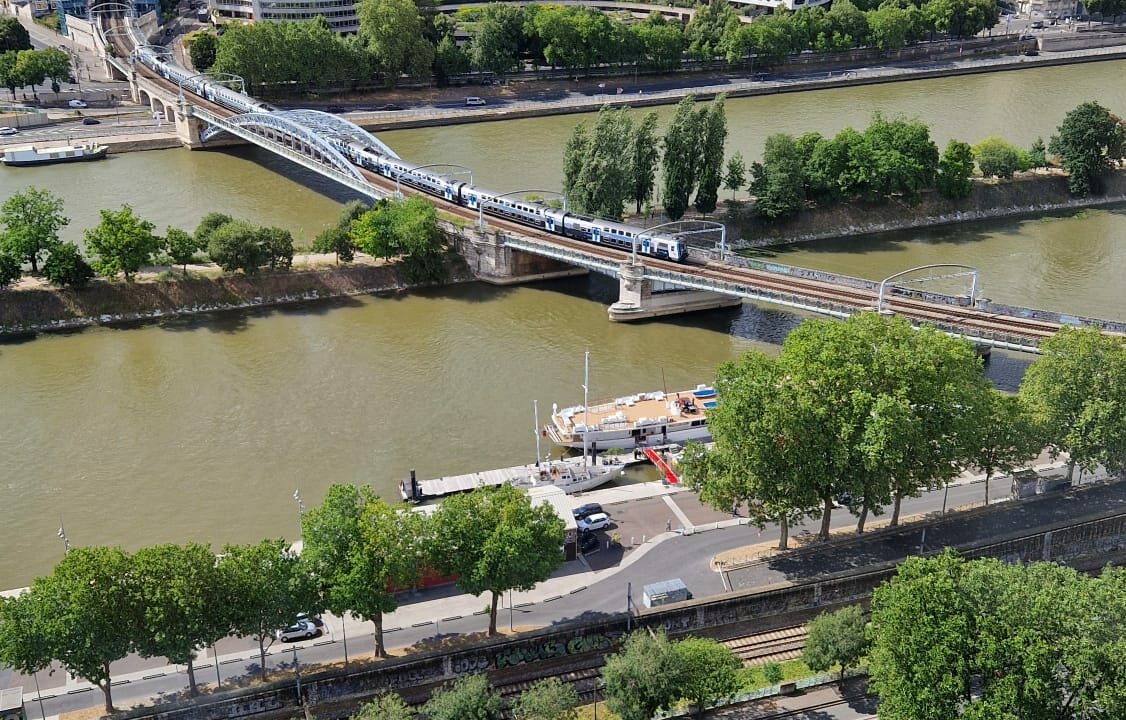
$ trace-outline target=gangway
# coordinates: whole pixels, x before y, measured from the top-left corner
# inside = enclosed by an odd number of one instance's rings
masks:
[[[645,456],[663,473],[665,480],[668,484],[679,484],[680,478],[660,455],[655,449],[647,447],[643,449]]]

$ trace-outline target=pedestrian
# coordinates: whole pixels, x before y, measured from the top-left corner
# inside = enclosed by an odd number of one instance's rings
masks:
[[[666,531],[671,531],[671,518],[667,520],[666,525]]]
[[[736,502],[732,504],[731,511],[731,515],[737,517],[738,515],[738,503]]]

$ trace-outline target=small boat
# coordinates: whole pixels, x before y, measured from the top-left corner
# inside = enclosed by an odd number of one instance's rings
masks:
[[[697,441],[705,442],[711,439],[707,424],[707,411],[716,406],[716,391],[709,385],[699,384],[695,389],[669,394],[662,391],[656,391],[621,397],[591,407],[587,400],[589,381],[589,352],[586,352],[584,366],[584,405],[561,409],[553,405],[550,423],[541,432],[556,444],[593,454],[612,449],[632,449]]]
[[[17,147],[5,148],[3,152],[2,162],[6,165],[17,167],[98,160],[106,157],[109,148],[95,143],[80,145],[39,148],[33,145]]]

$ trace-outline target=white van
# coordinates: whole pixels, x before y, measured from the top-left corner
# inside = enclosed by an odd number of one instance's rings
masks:
[[[469,96],[465,98],[465,104],[468,106],[481,106],[486,105],[485,99],[475,96]]]

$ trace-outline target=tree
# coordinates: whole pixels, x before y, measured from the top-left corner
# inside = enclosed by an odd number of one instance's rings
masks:
[[[834,37],[834,41],[829,48],[842,50],[862,45],[867,42],[869,29],[866,14],[862,12],[849,0],[835,0],[826,14],[830,30]]]
[[[740,688],[739,675],[743,663],[728,648],[711,638],[688,638],[677,642],[673,646],[673,653],[681,668],[679,693],[693,702],[696,709],[696,717],[702,716],[707,706],[721,699],[734,695]]]
[[[200,32],[192,34],[189,49],[192,66],[199,72],[206,72],[214,65],[219,44],[219,38],[212,32]]]
[[[746,180],[746,165],[741,153],[737,152],[728,160],[725,169],[723,180],[723,186],[732,192],[732,201],[734,201],[736,192],[744,187]]]
[[[662,206],[671,220],[679,220],[688,208],[692,193],[696,186],[701,159],[700,154],[700,140],[704,132],[704,115],[695,110],[695,96],[687,96],[678,103],[674,116],[666,130],[663,142],[664,148],[664,176]]]
[[[1045,439],[1053,458],[1064,452],[1068,453],[1068,478],[1072,477],[1075,466],[1090,472],[1100,462],[1115,474],[1126,467],[1126,348],[1118,338],[1101,334],[1095,327],[1078,329],[1064,326],[1057,334],[1041,342],[1041,354],[1027,369],[1018,394]]]
[[[944,197],[951,199],[958,199],[968,197],[973,188],[971,179],[974,169],[974,161],[973,150],[969,144],[952,139],[948,143],[939,161],[939,168],[936,179],[938,192]]]
[[[496,635],[496,613],[501,594],[510,589],[527,591],[548,578],[563,562],[561,547],[563,524],[548,504],[533,505],[528,496],[512,486],[504,485],[497,487],[485,487],[445,499],[432,518],[433,553],[432,563],[443,574],[457,574],[457,587],[464,592],[476,596],[488,591],[492,594],[489,619],[489,636]]]
[[[6,287],[11,283],[19,279],[22,273],[20,263],[16,258],[6,252],[0,251],[0,288]]]
[[[233,220],[220,225],[206,235],[208,239],[207,250],[209,258],[227,272],[241,270],[246,274],[255,274],[265,260],[257,229],[242,220]],[[195,236],[199,237],[199,230]]]
[[[211,212],[202,217],[193,234],[193,236],[201,248],[206,248],[210,241],[212,233],[221,227],[233,221],[232,217],[226,214],[215,212]]]
[[[737,18],[733,9],[725,0],[709,0],[708,4],[698,4],[692,17],[685,29],[684,35],[688,44],[687,51],[690,56],[703,61],[709,61],[723,54],[722,49],[722,40],[726,27],[732,18]]]
[[[907,10],[894,3],[885,3],[877,8],[866,13],[868,25],[870,43],[882,52],[893,52],[902,48],[907,44],[907,40],[910,29],[910,20]]]
[[[43,624],[47,617],[41,608],[42,598],[25,591],[17,595],[0,598],[0,664],[16,671],[26,676],[47,668],[53,659],[51,641]]]
[[[6,53],[12,51],[31,50],[32,46],[29,33],[17,17],[0,17],[0,53]]]
[[[50,282],[58,286],[83,287],[95,276],[94,270],[87,262],[75,244],[67,242],[61,243],[52,249],[50,254],[43,264],[43,275]]]
[[[30,589],[37,615],[34,626],[41,628],[50,649],[50,656],[72,674],[83,678],[102,689],[107,714],[114,712],[111,689],[110,663],[125,657],[133,650],[140,626],[140,610],[137,604],[132,560],[121,548],[98,547],[81,547],[70,549],[50,576],[36,578]]]
[[[221,614],[215,610],[222,606],[225,599],[215,556],[208,546],[191,543],[186,545],[165,544],[141,548],[133,557],[137,596],[136,602],[141,609],[143,630],[138,637],[137,648],[142,657],[164,657],[173,665],[186,665],[190,692],[193,697],[198,695],[193,663],[196,651],[226,636],[229,629]]]
[[[1030,168],[1039,168],[1048,166],[1046,154],[1047,153],[1045,145],[1041,137],[1037,137],[1025,154],[1025,161],[1023,164]]]
[[[475,674],[462,677],[434,692],[422,709],[427,720],[501,720],[503,704],[501,699],[489,685],[487,676],[483,674]]]
[[[102,276],[112,278],[123,272],[127,282],[131,282],[136,272],[144,265],[152,262],[153,257],[162,247],[161,239],[153,233],[155,226],[150,222],[137,217],[130,206],[125,205],[118,211],[100,210],[100,224],[85,231],[86,247],[97,255],[91,266]]]
[[[802,654],[802,659],[809,668],[818,672],[824,672],[839,664],[840,678],[843,681],[847,669],[857,665],[868,647],[865,632],[866,623],[862,608],[856,604],[832,613],[822,613],[807,625],[806,645]]]
[[[707,109],[702,109],[700,148],[700,162],[698,178],[698,188],[695,200],[695,208],[704,215],[713,212],[716,208],[723,169],[723,161],[725,142],[727,133],[725,109],[725,96],[720,94]]]
[[[257,230],[256,234],[262,257],[272,270],[282,269],[287,270],[291,268],[294,253],[292,234],[287,230],[275,227],[262,227]]]
[[[564,187],[565,193],[575,211],[609,219],[621,219],[624,202],[637,190],[637,176],[643,169],[634,169],[631,162],[622,162],[623,158],[631,158],[638,149],[632,121],[627,108],[614,109],[603,105],[593,131],[588,133],[584,124],[577,125],[565,149],[565,170]]]
[[[672,645],[662,631],[652,634],[644,630],[637,630],[629,636],[618,653],[607,656],[601,673],[605,683],[606,706],[623,720],[650,720],[659,709],[668,707],[680,697],[682,669]]]
[[[562,682],[558,677],[551,677],[537,682],[520,694],[512,706],[512,715],[515,720],[578,720],[578,711],[579,697],[573,686]]]
[[[870,685],[880,697],[880,717],[892,720],[944,720],[948,718],[1056,718],[1078,720],[1095,717],[1119,717],[1126,709],[1126,683],[1120,660],[1126,641],[1126,625],[1116,620],[1126,612],[1126,574],[1119,568],[1105,570],[1098,578],[1088,578],[1071,569],[1051,563],[1005,564],[992,558],[967,562],[949,549],[942,555],[931,559],[910,558],[898,568],[897,575],[874,591],[871,606],[869,669]]]
[[[1102,193],[1102,177],[1113,169],[1116,160],[1121,159],[1126,143],[1126,127],[1121,119],[1096,102],[1085,102],[1068,112],[1058,129],[1058,135],[1052,136],[1048,149],[1051,153],[1060,157],[1061,165],[1069,172],[1069,190],[1073,195],[1080,196]]]
[[[238,637],[252,637],[258,644],[260,655],[260,671],[262,679],[266,677],[266,650],[273,642],[275,629],[288,626],[298,612],[306,611],[315,604],[312,580],[305,572],[297,556],[283,539],[267,540],[251,545],[225,545],[218,567],[227,601],[224,605],[224,619]]]
[[[629,198],[635,201],[637,214],[641,212],[643,207],[651,198],[654,190],[656,168],[660,158],[660,147],[655,135],[657,120],[657,113],[649,112],[634,127],[630,142],[630,174],[631,178]]]
[[[756,207],[759,213],[770,220],[795,214],[805,207],[804,164],[800,148],[791,135],[779,133],[770,136],[766,139],[762,163],[754,163],[751,170],[752,174],[751,192],[756,196]]]
[[[351,720],[414,720],[415,714],[411,708],[396,694],[389,692],[384,692],[373,699],[363,704],[355,713],[350,716]]]
[[[406,278],[414,283],[440,280],[446,272],[445,260],[446,244],[445,237],[438,227],[436,209],[426,198],[416,196],[403,200],[382,199],[351,224],[350,235],[357,248],[374,257],[399,258]]]
[[[32,50],[23,50],[18,52],[15,67],[15,71],[20,79],[21,84],[31,89],[34,97],[38,99],[35,87],[44,82],[47,76],[47,69],[46,58],[40,51]]]
[[[973,146],[973,153],[983,177],[997,177],[1003,179],[1010,179],[1014,173],[1021,169],[1021,153],[1018,148],[996,137],[992,137],[981,141]]]
[[[0,237],[0,249],[20,261],[31,264],[32,273],[38,273],[38,265],[44,254],[49,252],[59,244],[58,231],[69,223],[69,219],[62,214],[63,202],[46,190],[31,186],[21,192],[17,192],[8,197],[0,208],[0,222],[6,227]]]
[[[975,424],[979,429],[973,440],[971,463],[985,473],[985,503],[988,504],[990,479],[994,474],[1010,472],[1031,460],[1039,453],[1043,445],[1033,422],[1026,412],[1020,398],[993,391],[984,394],[983,408],[974,408],[983,415]]]
[[[183,274],[187,275],[187,264],[194,262],[197,251],[205,249],[206,245],[202,245],[194,236],[179,228],[169,227],[166,232],[165,241],[167,251],[173,263],[183,265]]]
[[[899,193],[910,199],[917,198],[921,189],[933,185],[939,162],[939,154],[936,144],[930,139],[928,127],[920,121],[901,118],[887,119],[877,112],[864,133],[876,163],[876,191],[883,197]]]
[[[432,63],[434,48],[422,35],[423,21],[414,0],[361,0],[357,7],[360,35],[374,58],[379,71],[383,74],[385,85],[395,87],[401,74],[419,78],[429,71]]]
[[[0,84],[9,89],[13,100],[16,100],[16,89],[21,85],[22,81],[17,68],[18,56],[17,50],[0,53]]]
[[[492,72],[501,76],[518,67],[519,63],[517,55],[522,40],[524,19],[523,11],[516,6],[492,1],[481,10],[472,42],[470,54],[473,65],[480,70]]]
[[[59,92],[60,83],[71,75],[71,58],[67,53],[57,48],[49,47],[40,51],[40,63],[45,77],[51,78],[53,92]]]
[[[970,38],[983,30],[995,26],[999,19],[999,9],[996,0],[932,0],[924,6],[929,21],[937,32],[949,34],[952,38]]]
[[[333,484],[329,489],[322,505],[307,512],[302,522],[304,544],[303,557],[320,581],[328,609],[339,616],[351,612],[373,622],[375,630],[375,656],[387,657],[383,639],[383,615],[397,609],[396,591],[410,586],[419,577],[423,537],[423,518],[416,513],[393,508],[373,494],[368,486]]]

